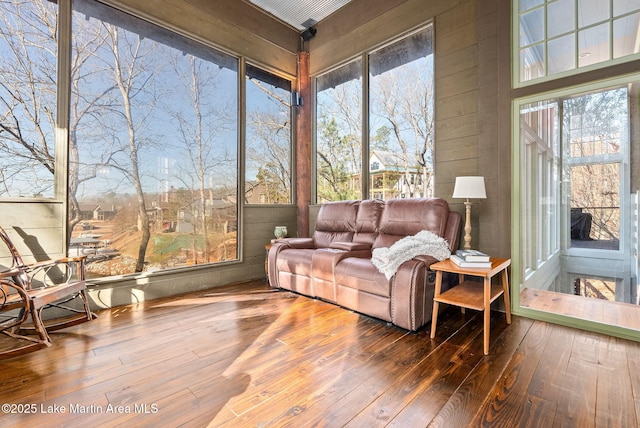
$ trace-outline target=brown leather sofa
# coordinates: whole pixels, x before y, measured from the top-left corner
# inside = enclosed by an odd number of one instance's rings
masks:
[[[271,286],[322,299],[364,314],[390,322],[405,329],[415,331],[430,321],[433,307],[434,273],[429,274],[428,267],[438,260],[428,255],[420,255],[402,263],[394,275],[389,279],[375,267],[371,260],[374,248],[389,247],[402,238],[426,230],[446,239],[452,253],[457,249],[461,217],[458,212],[450,211],[447,202],[442,199],[415,198],[409,199],[346,201],[324,203],[320,209],[312,238],[287,238],[274,242],[268,254],[268,275]]]

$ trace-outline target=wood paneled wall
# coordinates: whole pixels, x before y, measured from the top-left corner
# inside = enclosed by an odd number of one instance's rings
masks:
[[[26,200],[28,201],[0,201],[0,224],[7,233],[18,250],[23,256],[26,262],[31,262],[64,256],[64,232],[65,228],[64,221],[66,221],[64,203],[49,201]],[[0,266],[9,266],[11,262],[10,254],[3,244],[0,244]]]

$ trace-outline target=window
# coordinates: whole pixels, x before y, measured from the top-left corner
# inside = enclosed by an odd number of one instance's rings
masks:
[[[246,104],[247,116],[245,202],[257,204],[291,204],[291,82],[253,66],[247,64],[246,77]]]
[[[238,201],[238,59],[92,1],[75,0],[73,13],[72,84],[70,138],[69,191],[71,250],[89,255],[87,270],[94,276],[107,276],[237,259]],[[102,214],[101,220],[96,215],[98,209]]]
[[[639,58],[640,48],[637,42],[637,35],[640,28],[640,3],[632,0],[519,0],[514,8],[514,17],[518,30],[518,37],[514,38],[514,47],[518,61],[514,61],[514,75],[520,83],[574,73],[580,69],[602,67],[613,62],[626,61]]]
[[[369,118],[369,149],[370,157],[375,156],[381,160],[382,169],[369,171],[371,177],[380,174],[384,174],[383,187],[375,189],[374,193],[385,199],[433,196],[434,107],[433,98],[433,47],[432,26],[369,54],[370,107]]]
[[[516,167],[520,174],[519,206],[517,210],[520,214],[520,254],[524,287],[588,296],[607,295],[606,299],[631,303],[637,294],[631,258],[638,251],[630,237],[637,221],[631,217],[630,171],[630,155],[629,144],[631,108],[637,102],[636,83],[629,81],[613,87],[602,87],[598,89],[568,90],[553,98],[519,105],[519,160]],[[580,278],[599,278],[601,284],[613,284],[606,293],[587,292],[598,281],[580,282]]]
[[[569,191],[568,195],[572,218],[571,239],[572,246],[589,247],[596,241],[600,250],[618,250],[620,245],[621,195],[622,189],[623,166],[626,161],[628,126],[627,88],[621,88],[612,90],[579,96],[564,100],[563,104],[565,153],[565,176],[569,177]]]
[[[559,190],[561,161],[558,131],[558,103],[553,99],[521,105],[519,114],[521,174],[520,195],[521,212],[525,213],[522,219],[521,247],[523,272],[525,279],[536,272],[558,253],[560,246],[560,214],[559,209],[560,197]]]
[[[513,126],[512,248],[514,293],[518,294],[525,313],[552,312],[573,325],[577,319],[566,315],[566,305],[546,304],[548,298],[561,303],[554,292],[626,303],[638,303],[638,176],[639,155],[635,149],[638,142],[638,75],[617,75],[619,68],[613,65],[639,60],[640,1],[635,0],[514,0],[512,4],[513,87],[521,87],[522,98],[513,100]],[[571,308],[581,314],[576,317],[601,325],[598,329],[629,328],[626,322],[592,312],[592,304],[577,299]],[[554,90],[543,93],[539,83],[555,79]],[[615,314],[620,306],[612,306],[603,312],[608,315]],[[578,78],[577,74],[601,68],[598,73],[585,73]]]
[[[55,194],[54,175],[56,167],[54,133],[56,126],[57,20],[58,9],[54,2],[39,0],[26,2],[0,2],[0,89],[0,197],[33,197],[52,198],[61,196]]]
[[[433,194],[434,111],[433,104],[433,42],[432,25],[422,29],[378,49],[365,53],[361,58],[316,78],[317,122],[316,144],[317,203],[333,200],[358,199],[363,197],[384,199],[406,197],[427,197]],[[366,85],[362,80],[363,64],[367,64]],[[368,118],[364,129],[362,117]],[[362,172],[362,165],[368,165],[368,169]],[[368,101],[365,109],[364,96]]]
[[[317,174],[316,187],[316,198],[318,203],[337,200],[361,199],[360,181],[362,168],[362,60],[356,60],[316,79],[316,99],[317,103],[316,120],[316,170]]]

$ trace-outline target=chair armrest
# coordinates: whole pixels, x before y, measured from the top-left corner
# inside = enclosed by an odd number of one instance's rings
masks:
[[[35,289],[35,288],[56,286],[73,282],[85,282],[85,262],[86,256],[65,257],[53,260],[45,260],[18,267],[18,270],[25,275],[27,289]]]
[[[55,262],[60,263],[78,262],[84,260],[86,260],[87,256],[85,255],[78,255],[80,256],[75,256],[71,257],[71,256],[58,259],[54,260]]]
[[[11,278],[22,273],[22,271],[18,268],[12,268],[2,271],[0,271],[0,280],[7,278]]]
[[[52,260],[45,260],[28,264],[23,267],[29,270],[35,270],[62,264],[76,263],[84,261],[86,258],[86,256],[82,256],[66,257],[58,259]]]
[[[446,228],[445,233],[443,237],[446,239],[449,244],[449,249],[453,252],[458,249],[459,243],[459,233],[461,225],[461,214],[456,211],[450,211],[448,216]]]

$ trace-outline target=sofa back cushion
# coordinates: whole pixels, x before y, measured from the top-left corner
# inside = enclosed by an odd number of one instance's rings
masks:
[[[334,202],[323,203],[319,211],[313,236],[315,248],[324,248],[329,247],[332,242],[352,242],[356,229],[356,220],[360,201],[338,201]]]
[[[358,210],[356,221],[356,231],[352,242],[364,243],[372,245],[377,235],[381,216],[385,206],[385,202],[383,200],[375,199],[361,201]]]
[[[392,199],[387,201],[381,218],[378,235],[374,241],[373,248],[389,247],[404,236],[414,235],[423,230],[430,231],[444,238],[446,230],[447,222],[449,214],[449,208],[448,204],[445,200],[437,198],[412,198],[410,199]]]

